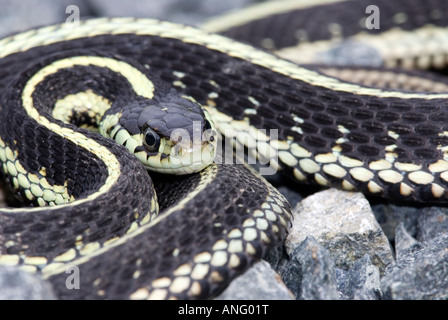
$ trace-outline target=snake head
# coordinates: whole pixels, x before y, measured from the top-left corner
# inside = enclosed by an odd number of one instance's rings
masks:
[[[115,114],[116,121],[102,121],[103,125],[109,128],[101,130],[109,132],[108,136],[129,149],[142,163],[149,170],[163,173],[176,174],[187,174],[200,171],[212,163],[215,159],[217,147],[217,132],[212,120],[205,109],[193,99],[171,91],[165,97],[150,100],[144,99],[135,102],[123,109],[119,116]],[[114,115],[110,114],[106,116],[113,119]]]

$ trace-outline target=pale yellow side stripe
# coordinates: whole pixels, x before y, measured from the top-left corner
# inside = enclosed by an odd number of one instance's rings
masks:
[[[109,58],[81,56],[82,57],[73,57],[59,60],[39,70],[27,83],[22,93],[22,104],[29,116],[48,129],[71,141],[81,147],[94,154],[106,164],[108,169],[108,176],[104,184],[98,191],[83,199],[72,202],[68,205],[78,205],[95,199],[99,196],[107,193],[110,189],[118,180],[121,173],[120,164],[117,158],[105,147],[80,133],[65,127],[61,127],[39,114],[38,110],[34,107],[32,95],[37,85],[50,75],[61,69],[72,67],[78,65],[86,66],[91,65],[108,68],[126,77],[131,84],[136,93],[144,97],[151,98],[153,97],[154,88],[152,82],[143,74],[135,68],[124,62]],[[46,206],[45,209],[41,208],[30,208],[26,210],[32,211],[47,210],[52,208]],[[23,210],[19,209],[8,208],[8,212]],[[63,205],[53,208],[58,209]]]
[[[12,53],[26,50],[37,46],[49,44],[56,42],[100,35],[133,33],[143,35],[150,35],[178,39],[188,43],[203,45],[207,47],[273,70],[286,76],[317,86],[339,91],[379,97],[392,97],[406,99],[418,98],[423,99],[448,99],[448,94],[428,94],[408,93],[389,91],[382,91],[378,89],[368,88],[353,84],[349,84],[333,78],[322,75],[285,60],[276,57],[247,45],[233,41],[227,38],[213,34],[208,34],[199,29],[167,22],[149,19],[119,18],[105,18],[84,21],[75,29],[69,24],[47,27],[40,29],[35,32],[4,39],[0,41],[0,58]],[[445,28],[436,28],[445,30]]]
[[[24,96],[30,95],[34,90],[36,85],[48,76],[55,73],[59,70],[77,66],[88,66],[90,65],[100,67],[107,68],[121,75],[129,81],[134,91],[141,96],[150,99],[153,97],[154,87],[152,83],[145,74],[141,73],[138,69],[123,61],[105,57],[91,56],[75,56],[58,60],[41,69],[27,82],[27,87],[29,91],[26,95],[24,92]],[[26,111],[30,113],[31,109]]]
[[[76,259],[70,262],[70,265],[74,265],[79,266],[95,257],[100,255],[127,242],[131,239],[145,232],[171,215],[175,211],[183,208],[189,201],[197,196],[200,192],[204,191],[215,178],[218,172],[216,165],[210,165],[201,172],[201,180],[197,188],[191,192],[175,206],[170,208],[167,212],[148,223],[114,241],[107,244],[97,250]],[[60,264],[55,263],[54,265],[50,264],[42,270],[42,274],[43,278],[48,278],[57,274],[64,273],[67,266],[66,264]]]

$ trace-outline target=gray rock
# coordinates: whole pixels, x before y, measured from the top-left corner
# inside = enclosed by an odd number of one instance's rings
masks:
[[[439,236],[423,244],[421,248],[416,250],[416,247],[410,247],[407,252],[402,252],[396,264],[389,266],[386,270],[384,276],[381,280],[381,286],[384,297],[388,299],[420,300],[425,299],[448,299],[448,234],[440,234]]]
[[[367,254],[371,256],[373,264],[379,267],[381,273],[389,263],[393,262],[393,254],[388,241],[375,218],[368,202],[362,194],[329,189],[315,194],[304,199],[293,211],[294,218],[292,228],[286,240],[287,253],[291,254],[295,249],[306,237],[311,236],[315,237],[317,241],[329,251],[337,266],[345,270],[349,269],[355,261]]]
[[[281,244],[275,247],[268,250],[263,258],[263,259],[269,263],[272,269],[281,274],[282,271],[286,264],[288,263],[289,259],[284,246],[284,243],[281,243]]]
[[[405,228],[403,223],[400,223],[398,227],[397,228],[395,236],[395,248],[396,258],[399,259],[405,256],[408,252],[413,251],[415,251],[421,249],[423,245],[409,234]]]
[[[428,241],[436,237],[441,233],[448,233],[448,209],[440,207],[429,207],[421,210],[421,214],[419,216],[417,221],[417,225],[418,231],[416,237],[419,241],[424,242]]]
[[[312,300],[332,300],[339,299],[339,295],[336,289],[337,285],[335,275],[335,265],[328,251],[323,247],[311,236],[305,239],[293,252],[290,256],[290,261],[285,267],[282,273],[282,278],[290,289],[295,295],[297,299]]]
[[[402,223],[405,228],[411,236],[415,236],[417,232],[417,225],[416,227],[417,220],[421,213],[421,208],[406,206],[401,206],[389,204],[388,205],[382,204],[371,206],[375,217],[389,241],[393,242],[395,238],[395,232],[398,225]]]
[[[282,279],[297,300],[301,295],[302,272],[302,267],[300,263],[297,259],[293,258],[285,265],[280,274]]]
[[[54,300],[56,298],[49,283],[46,282],[37,276],[26,272],[14,267],[0,266],[0,300]]]
[[[216,299],[219,300],[288,300],[295,299],[293,295],[288,289],[279,276],[270,266],[267,262],[262,260],[254,265],[242,275],[235,279]]]
[[[338,283],[338,290],[345,299],[356,300],[377,300],[381,298],[380,276],[378,267],[373,265],[369,256],[365,255],[364,257],[356,261],[348,272],[341,269],[337,269],[336,276]]]

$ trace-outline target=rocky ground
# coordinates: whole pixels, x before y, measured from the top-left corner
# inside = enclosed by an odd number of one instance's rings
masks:
[[[274,287],[244,291],[251,297],[265,299],[267,295],[275,299],[284,299],[284,286],[288,288],[293,299],[360,299],[364,300],[393,299],[448,299],[448,212],[446,208],[432,207],[423,207],[417,208],[405,205],[381,204],[372,205],[362,194],[329,189],[306,197],[295,206],[293,226],[283,246],[271,251],[265,259],[271,263],[262,262],[234,282],[227,291],[234,289],[237,296],[243,296],[244,282],[256,282],[259,275],[253,275],[257,270],[274,268],[282,280],[275,282],[276,276],[271,277],[278,290],[276,296],[272,293]],[[241,281],[243,285],[237,289],[235,284]],[[222,293],[226,298],[229,292]],[[245,277],[253,276],[252,280]]]
[[[281,192],[285,194],[294,209],[294,219],[292,228],[284,244],[270,251],[263,261],[259,262],[237,279],[217,299],[354,299],[371,300],[384,299],[448,299],[448,208],[440,207],[393,203],[376,199],[367,199],[361,194],[330,189],[305,196],[300,187],[289,188],[280,181],[275,181]],[[76,0],[66,1],[38,0],[16,1],[0,0],[0,36],[44,24],[64,21],[69,16],[65,12],[66,7],[73,4],[78,5],[82,19],[89,16],[132,16],[162,18],[194,25],[213,15],[246,4],[250,0],[206,1],[195,0],[187,1],[144,1]],[[0,299],[49,299],[54,297],[49,286],[38,279],[15,269],[0,267]]]

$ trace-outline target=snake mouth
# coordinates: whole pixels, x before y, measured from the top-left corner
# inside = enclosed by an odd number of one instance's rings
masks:
[[[109,137],[126,147],[133,155],[137,157],[144,167],[150,171],[169,174],[181,175],[194,173],[202,170],[214,162],[217,153],[218,145],[217,132],[214,127],[206,130],[202,130],[202,134],[189,138],[188,133],[180,134],[172,134],[171,137],[163,137],[157,144],[157,150],[149,151],[144,141],[144,136],[140,134],[131,135],[117,123],[110,132]],[[184,132],[180,130],[174,133]],[[101,131],[107,131],[101,128],[100,128]]]
[[[145,150],[148,157],[139,158],[148,170],[162,173],[180,175],[189,174],[201,171],[208,166],[213,163],[216,157],[218,144],[217,131],[214,124],[207,113],[202,121],[193,121],[191,131],[184,128],[177,128],[171,131],[169,135],[163,135],[159,132],[160,140],[156,152],[147,152],[148,148]]]
[[[163,173],[181,175],[194,173],[202,170],[213,163],[215,159],[217,151],[217,139],[212,139],[205,141],[197,141],[188,143],[188,147],[179,143],[174,144],[172,141],[164,141],[159,149],[159,151],[156,155],[149,156],[145,159],[140,159],[144,165],[148,170]]]
[[[151,171],[170,174],[181,175],[194,173],[202,170],[213,163],[216,157],[218,145],[218,137],[217,130],[207,111],[203,109],[203,114],[200,121],[196,120],[192,121],[190,125],[179,128],[175,128],[168,133],[164,134],[157,132],[161,138],[157,152],[148,154],[146,161],[142,161],[146,168]]]
[[[175,155],[170,157],[171,161],[172,168],[177,170],[176,174],[188,174],[201,171],[202,170],[214,162],[216,156],[216,152],[217,148],[216,143],[212,142],[205,142],[195,145],[188,149],[173,147]]]

